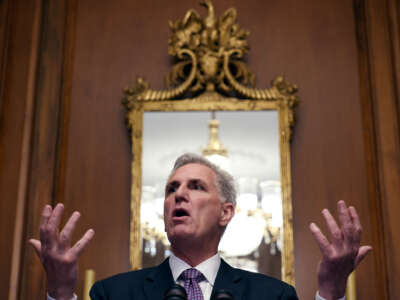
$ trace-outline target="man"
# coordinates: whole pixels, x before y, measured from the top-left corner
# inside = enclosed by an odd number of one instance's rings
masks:
[[[236,195],[232,177],[227,173],[200,156],[189,154],[185,154],[178,158],[168,180],[165,191],[164,214],[165,229],[171,244],[172,255],[159,266],[117,275],[96,283],[91,290],[92,300],[162,299],[164,293],[175,282],[185,287],[189,299],[209,299],[217,289],[228,289],[236,299],[254,299],[285,300],[298,299],[292,286],[270,277],[233,268],[223,261],[217,253],[218,245],[226,227],[234,215],[235,201]],[[361,227],[356,211],[353,207],[347,208],[343,200],[338,202],[340,228],[328,210],[322,212],[331,234],[331,242],[326,238],[315,224],[311,222],[310,229],[322,251],[322,258],[318,268],[318,292],[315,299],[335,300],[344,297],[347,277],[372,248],[368,246],[360,247]],[[58,229],[64,205],[58,204],[53,210],[47,205],[43,211],[40,229],[40,241],[31,238],[30,242],[39,256],[46,271],[48,299],[67,300],[76,299],[74,292],[77,280],[77,259],[95,234],[91,228],[74,246],[70,247],[71,236],[80,214],[75,211],[59,234]]]

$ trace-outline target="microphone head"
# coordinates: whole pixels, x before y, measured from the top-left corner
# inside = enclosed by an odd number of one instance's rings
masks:
[[[187,294],[185,289],[181,286],[177,284],[173,284],[165,293],[163,299],[164,300],[187,300]]]
[[[212,300],[233,300],[234,298],[232,294],[229,290],[220,289],[215,292],[212,298]]]

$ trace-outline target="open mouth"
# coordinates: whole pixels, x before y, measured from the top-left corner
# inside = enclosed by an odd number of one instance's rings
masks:
[[[173,215],[173,217],[184,217],[189,216],[189,215],[188,211],[182,208],[177,208],[179,209],[175,209]]]

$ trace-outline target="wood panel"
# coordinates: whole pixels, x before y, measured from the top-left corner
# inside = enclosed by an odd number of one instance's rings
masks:
[[[96,236],[80,261],[78,296],[81,296],[84,269],[95,268],[98,279],[129,269],[130,145],[124,122],[124,111],[120,103],[123,88],[141,74],[156,88],[162,88],[164,76],[170,68],[170,59],[167,54],[168,20],[182,18],[188,9],[193,8],[205,15],[197,0],[101,1],[23,1],[1,1],[0,16],[6,15],[8,21],[0,21],[0,40],[4,46],[0,47],[2,85],[0,89],[0,154],[1,230],[9,240],[25,241],[29,237],[38,235],[38,219],[45,203],[65,202],[67,216],[75,210],[82,211],[82,219],[76,233],[76,239],[89,227],[95,228]],[[301,98],[293,140],[293,183],[296,283],[300,299],[312,298],[316,289],[316,270],[319,258],[319,252],[308,229],[309,222],[323,223],[320,212],[325,206],[334,211],[337,200],[344,199],[358,208],[365,229],[364,240],[376,249],[361,265],[357,274],[358,294],[359,299],[398,299],[400,292],[388,274],[399,274],[399,242],[396,234],[399,188],[399,72],[398,3],[394,0],[385,0],[383,6],[379,0],[297,1],[247,1],[219,0],[214,4],[218,15],[233,6],[237,8],[239,23],[251,31],[248,64],[258,77],[258,86],[267,86],[270,80],[278,74],[285,74],[288,80],[299,85]],[[44,273],[32,250],[24,244],[14,243],[12,248],[1,247],[1,262],[7,272],[2,272],[0,297],[6,300],[12,272],[20,285],[18,299],[41,298],[44,294]],[[22,254],[21,273],[10,271],[18,265],[20,250]],[[14,219],[19,214],[17,219],[25,228],[16,230]],[[39,56],[35,51],[37,43],[39,48]]]
[[[129,137],[125,128],[124,111],[121,103],[122,89],[129,80],[121,78],[128,67],[128,54],[120,51],[135,51],[128,46],[128,27],[122,33],[121,25],[138,4],[134,2],[126,3],[96,2],[87,1],[79,3],[76,25],[75,57],[73,65],[73,74],[71,82],[70,123],[69,121],[64,201],[69,213],[78,208],[83,216],[76,233],[77,238],[89,228],[93,228],[97,233],[80,262],[80,278],[78,288],[78,296],[82,293],[84,269],[95,268],[97,279],[129,270],[130,161]],[[135,21],[135,17],[130,19],[126,26]]]
[[[311,3],[309,7],[297,7],[297,11],[303,10],[309,14],[298,26],[304,31],[295,45],[298,54],[290,53],[293,70],[300,79],[299,86],[302,100],[298,108],[298,121],[295,129],[293,143],[293,183],[295,238],[296,286],[301,299],[310,299],[317,288],[315,275],[320,253],[309,233],[308,226],[311,221],[321,224],[326,231],[321,211],[325,206],[336,215],[336,203],[340,198],[357,207],[364,227],[364,243],[372,243],[367,192],[367,179],[365,173],[364,148],[362,136],[362,125],[359,99],[357,53],[352,2],[347,1]],[[374,292],[374,260],[370,256],[360,267],[357,276],[363,283],[358,290],[359,299],[369,298]],[[287,25],[293,30],[294,24]],[[369,274],[369,279],[363,274]]]

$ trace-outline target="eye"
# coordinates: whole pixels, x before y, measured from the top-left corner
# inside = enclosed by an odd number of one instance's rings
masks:
[[[205,190],[204,186],[199,182],[193,182],[192,184],[191,182],[190,188],[194,190]]]
[[[166,195],[168,195],[172,193],[176,192],[177,188],[177,186],[175,185],[168,185],[166,188]]]

